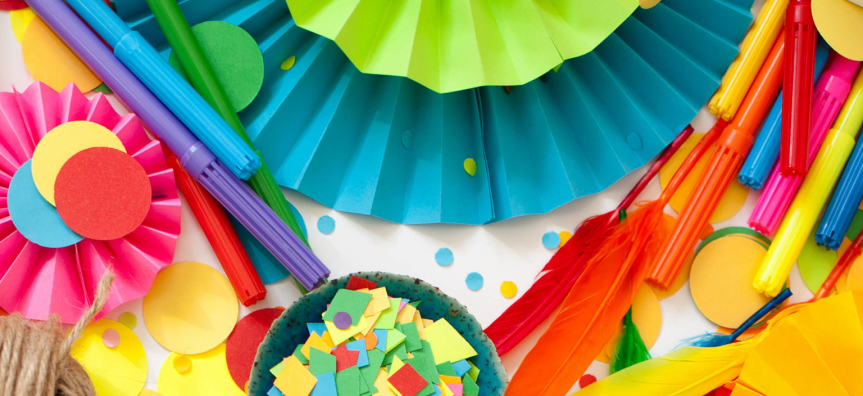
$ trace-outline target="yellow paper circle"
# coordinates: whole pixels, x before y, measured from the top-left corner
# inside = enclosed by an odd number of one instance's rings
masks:
[[[174,352],[189,354],[196,354],[208,351],[223,342],[232,331],[237,321],[239,310],[236,294],[227,278],[213,268],[203,264],[192,262],[182,262],[167,267],[158,274],[148,294],[144,297],[143,304],[144,321],[150,333],[157,342],[165,348]]]
[[[715,223],[727,220],[733,216],[741,209],[745,202],[748,194],[748,189],[734,178],[710,218],[709,223]],[[705,166],[715,147],[715,143],[705,153],[693,168],[672,198],[670,204],[678,214],[683,208]],[[670,181],[674,174],[705,134],[692,134],[687,140],[672,156],[659,172],[661,186],[664,190]]]
[[[132,330],[137,326],[137,317],[133,313],[129,312],[125,312],[119,316],[118,321],[119,322],[127,327]]]
[[[31,22],[37,16],[30,7],[21,9],[10,11],[10,20],[12,29],[18,41],[23,44],[23,39],[24,33]]]
[[[477,166],[476,161],[472,158],[467,158],[466,160],[465,158],[463,165],[465,170],[470,176],[474,176],[476,172],[477,168]]]
[[[107,319],[102,319],[88,325],[83,331],[81,336],[75,343],[70,352],[71,356],[81,363],[89,375],[94,384],[97,396],[137,396],[141,391],[147,379],[147,360],[144,348],[137,336],[125,326],[117,322]],[[103,334],[110,330],[114,331],[120,335],[119,345],[113,348],[106,347],[103,342]]]
[[[35,148],[32,161],[32,170],[34,182],[41,195],[51,204],[55,206],[54,193],[54,186],[58,173],[67,160],[79,152],[89,148],[98,147],[104,147],[111,148],[126,152],[121,140],[108,129],[96,123],[85,121],[74,121],[57,126],[42,138]]]
[[[504,281],[500,287],[500,291],[502,295],[506,298],[514,298],[517,294],[517,288],[516,284],[510,281]]]
[[[661,327],[662,321],[661,311],[658,299],[653,290],[648,286],[643,284],[639,289],[632,304],[632,318],[647,348],[650,349],[658,338]],[[617,329],[611,339],[597,359],[605,363],[609,363],[615,347],[622,333],[622,323]]]
[[[102,81],[64,44],[44,22],[37,18],[31,21],[23,34],[22,49],[24,61],[29,72],[35,79],[43,82],[56,91],[62,91],[70,82],[75,84],[81,92],[88,92],[100,85]]]
[[[834,50],[844,57],[854,60],[863,61],[863,8],[847,0],[813,0],[811,4],[813,18],[820,34]]]
[[[559,247],[563,247],[572,237],[571,233],[567,231],[562,231],[558,233],[560,238],[560,240]]]
[[[173,353],[166,359],[160,370],[157,382],[157,388],[159,393],[166,396],[244,396],[243,392],[233,381],[226,364],[226,346],[223,342],[211,350],[200,354],[192,355],[184,355]],[[174,367],[178,359],[188,365],[188,371],[181,373]]]
[[[701,313],[712,322],[723,327],[736,328],[771,299],[767,296],[757,292],[752,286],[752,282],[762,262],[767,250],[765,246],[754,240],[734,235],[730,235],[718,239],[705,246],[695,258],[691,268],[690,283],[693,299]]]

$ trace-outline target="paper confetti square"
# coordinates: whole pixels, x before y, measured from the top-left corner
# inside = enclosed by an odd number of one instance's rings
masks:
[[[466,360],[462,360],[456,362],[452,364],[452,368],[454,369],[455,373],[456,376],[460,377],[464,376],[467,372],[471,370],[471,366]]]
[[[369,362],[368,353],[366,349],[364,340],[360,340],[351,342],[346,345],[347,349],[353,351],[358,351],[358,358],[356,364],[360,368],[368,366]]]
[[[397,330],[393,329],[387,331],[386,342],[386,347],[384,352],[389,353],[394,348],[402,343],[406,339],[405,335],[401,332]]]
[[[394,299],[389,299],[390,307],[383,311],[382,315],[378,319],[376,324],[374,325],[375,329],[393,329],[395,324],[398,313],[399,306],[401,303],[401,299]]]
[[[476,351],[469,344],[451,325],[448,321],[441,319],[430,326],[426,326],[426,336],[432,348],[436,364],[463,360],[477,355]]]
[[[324,322],[332,322],[338,312],[345,312],[349,314],[352,320],[352,326],[358,325],[368,305],[372,298],[371,294],[364,293],[345,289],[339,289],[323,317]]]
[[[329,372],[337,372],[337,358],[329,353],[321,351],[317,349],[310,349],[309,370],[316,377]]]
[[[310,396],[338,396],[335,377],[335,373],[331,372],[328,372],[317,376],[316,375],[317,383]]]
[[[346,286],[346,289],[355,291],[361,289],[369,289],[369,290],[377,288],[377,284],[375,282],[362,278],[355,276],[351,276]]]
[[[437,365],[436,366],[438,373],[442,376],[456,376],[456,373],[452,365],[449,361],[445,362],[444,362]]]
[[[340,372],[349,368],[357,365],[357,359],[360,352],[352,351],[347,349],[346,345],[341,345],[334,349],[331,354],[336,357],[336,371]]]
[[[286,396],[309,396],[317,381],[317,380],[302,364],[296,357],[291,356],[284,361],[284,366],[273,384]]]
[[[328,330],[327,329],[325,324],[323,323],[307,323],[307,327],[309,331],[310,335],[314,333],[318,334],[319,336],[323,336],[323,333]]]
[[[332,349],[333,345],[329,345],[322,337],[317,335],[317,333],[312,333],[303,346],[301,350],[302,355],[307,359],[309,358],[309,350],[312,348],[328,353]]]
[[[336,383],[338,396],[360,396],[360,375],[359,368],[355,367],[355,366],[337,373],[336,374]]]
[[[429,385],[429,382],[424,379],[410,364],[406,364],[397,371],[391,374],[388,379],[389,384],[403,396],[415,396],[419,395],[421,391]]]
[[[328,330],[328,333],[331,337],[334,345],[340,344],[344,342],[355,335],[360,334],[362,330],[368,327],[369,325],[365,318],[360,318],[359,324],[355,326],[352,326],[344,330],[339,329],[331,322],[325,322]]]
[[[386,346],[386,340],[387,330],[385,329],[375,329],[377,330],[373,330],[373,332],[377,338],[377,344],[375,348],[383,352],[385,352]]]
[[[372,298],[364,313],[364,316],[370,316],[381,312],[385,310],[390,307],[389,298],[385,287],[380,287],[382,288],[373,289],[368,292],[372,295]]]

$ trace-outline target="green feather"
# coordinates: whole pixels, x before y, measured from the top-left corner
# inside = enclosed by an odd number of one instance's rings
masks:
[[[611,374],[647,360],[651,359],[650,353],[641,337],[637,327],[632,320],[632,311],[631,307],[623,319],[623,327],[622,334],[615,346],[614,351],[609,368],[609,373]]]

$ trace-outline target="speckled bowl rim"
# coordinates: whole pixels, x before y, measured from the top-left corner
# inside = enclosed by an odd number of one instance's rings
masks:
[[[310,303],[313,298],[325,298],[324,295],[332,290],[333,295],[340,288],[344,288],[351,276],[355,276],[382,283],[397,280],[407,285],[412,284],[423,294],[433,293],[442,301],[447,301],[458,309],[449,309],[449,317],[453,319],[462,318],[466,321],[468,327],[479,329],[479,334],[474,337],[461,331],[462,325],[454,326],[477,351],[487,350],[489,356],[485,357],[492,370],[482,370],[478,383],[484,384],[486,378],[490,381],[496,380],[500,385],[487,394],[483,393],[481,388],[480,396],[502,396],[508,382],[504,367],[493,343],[482,331],[482,327],[465,306],[444,293],[438,288],[418,278],[384,272],[356,272],[331,281],[297,300],[273,322],[263,342],[259,345],[248,384],[248,395],[265,396],[272,386],[275,377],[268,370],[289,354],[282,356],[275,356],[279,348],[277,339],[284,337],[289,338],[291,314],[298,307]],[[392,291],[388,287],[388,295],[395,297],[409,298],[413,301],[422,299],[414,295]],[[301,329],[301,334],[309,334],[304,322]],[[298,343],[288,343],[291,353]],[[436,320],[440,318],[423,314],[424,318]],[[380,279],[384,277],[392,277],[393,280]],[[418,309],[424,312],[422,302]]]

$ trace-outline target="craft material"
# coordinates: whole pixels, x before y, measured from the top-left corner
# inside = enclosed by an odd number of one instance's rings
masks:
[[[499,354],[503,355],[509,351],[542,322],[559,306],[580,276],[593,252],[604,240],[611,227],[618,223],[621,211],[629,207],[662,167],[687,140],[694,130],[688,125],[658,158],[645,174],[615,209],[604,214],[588,218],[577,227],[571,240],[557,251],[543,269],[538,280],[516,301],[511,305],[490,325],[483,330],[495,344]],[[475,291],[469,283],[468,287]]]
[[[746,187],[757,190],[762,188],[774,167],[778,162],[781,136],[781,129],[783,117],[783,102],[784,92],[780,92],[761,128],[752,149],[738,175],[738,180]],[[817,105],[818,97],[830,93],[830,91],[820,92],[824,88],[828,86],[827,82],[822,83],[820,78],[829,58],[830,49],[822,45],[816,45],[815,78],[821,85],[815,95]],[[819,120],[817,114],[813,119],[816,124]],[[817,113],[813,106],[813,113]],[[816,129],[814,125],[812,129]]]
[[[800,275],[807,288],[812,292],[816,292],[825,280],[837,262],[839,256],[837,251],[830,250],[820,246],[816,242],[814,232],[807,239],[797,259],[797,267]]]
[[[810,136],[814,71],[817,33],[812,17],[811,0],[790,0],[786,10],[785,28],[788,33],[785,56],[785,73],[783,81],[783,108],[780,162],[780,171],[782,175],[789,176],[796,175],[805,176],[809,166]]]
[[[158,375],[157,384],[158,393],[163,396],[242,396],[246,393],[231,380],[231,376],[226,365],[226,347],[223,342],[203,353],[186,355],[173,352],[167,357],[162,365]]]
[[[55,315],[46,322],[33,322],[16,313],[8,316],[0,316],[0,339],[4,340],[3,348],[0,348],[0,361],[5,365],[0,372],[0,384],[4,395],[18,395],[51,396],[59,394],[69,395],[96,396],[96,388],[82,365],[70,355],[74,344],[92,319],[105,305],[114,276],[111,272],[106,272],[98,282],[93,302],[81,316],[77,323],[66,333],[64,328],[58,325],[58,319]]]
[[[311,289],[329,275],[329,271],[261,200],[233,175],[226,172],[221,163],[160,103],[67,6],[63,1],[51,0],[32,0],[30,5],[38,15],[46,21],[97,74],[105,80],[125,103],[142,118],[155,134],[163,138],[172,152],[178,153],[186,170],[197,180],[267,248],[298,280],[307,289]],[[92,9],[109,16],[104,22],[116,22],[116,16],[104,6]],[[129,29],[117,27],[118,29],[107,29],[113,32],[123,32]],[[127,37],[134,38],[137,34],[130,33]]]
[[[20,313],[29,319],[48,320],[51,314],[58,314],[62,323],[75,323],[93,298],[93,286],[108,268],[113,267],[117,274],[114,287],[117,292],[107,298],[106,313],[126,302],[144,296],[158,271],[169,264],[173,258],[176,240],[180,230],[180,204],[172,171],[166,167],[159,149],[159,142],[150,140],[135,114],[119,116],[103,94],[95,94],[89,100],[71,83],[60,94],[41,82],[32,83],[24,92],[0,92],[0,146],[4,154],[0,167],[4,183],[4,202],[13,221],[7,221],[1,236],[0,251],[7,266],[0,272],[0,305],[7,311]],[[29,168],[34,151],[51,130],[73,122],[83,125],[98,124],[98,130],[107,129],[146,173],[152,194],[147,196],[151,201],[143,224],[122,238],[106,241],[84,239],[79,235],[70,237],[68,227],[51,204],[46,201],[37,190]],[[90,225],[114,227],[101,219],[90,219]]]
[[[811,301],[816,301],[830,295],[840,278],[863,253],[863,233],[860,233],[844,253],[820,287],[815,293]]]
[[[669,237],[663,242],[648,280],[664,288],[671,285],[697,241],[698,231],[704,227],[722,195],[731,181],[738,172],[754,141],[756,131],[781,87],[784,56],[784,33],[780,33],[763,66],[757,76],[739,111],[717,142],[717,146],[698,182],[698,186],[680,214],[676,225]]]
[[[812,15],[818,31],[827,43],[838,53],[850,59],[863,61],[863,8],[859,4],[859,0],[812,0]]]
[[[854,77],[860,62],[849,60],[837,55],[823,74],[816,87],[815,103],[812,109],[812,123],[810,148],[808,161],[813,162],[828,132],[850,91]],[[802,175],[783,176],[779,167],[774,167],[761,195],[749,219],[749,226],[756,230],[767,235],[772,235],[776,230],[782,218],[804,179]]]
[[[684,341],[685,344],[697,347],[720,347],[732,343],[745,332],[767,315],[776,309],[788,299],[792,294],[791,290],[787,288],[784,291],[769,301],[762,307],[749,317],[732,332],[730,334],[716,333],[711,333],[700,336]]]
[[[254,268],[253,264],[228,216],[222,206],[182,167],[180,159],[163,146],[168,166],[174,170],[178,185],[224,270],[240,302],[245,306],[250,306],[266,297],[266,290],[260,278]]]
[[[776,295],[782,288],[807,238],[810,234],[853,149],[855,140],[863,121],[863,100],[852,100],[846,102],[818,153],[810,171],[800,188],[781,223],[771,246],[753,282],[755,289],[770,296]],[[858,90],[863,89],[863,75],[858,75],[854,83],[855,98]]]
[[[142,309],[145,323],[149,332],[158,343],[170,351],[191,355],[208,351],[225,341],[234,328],[239,312],[236,296],[227,279],[213,268],[203,264],[191,262],[182,262],[170,266],[161,271],[154,282],[149,293],[144,297]]]
[[[319,218],[317,224],[318,229],[321,233],[326,235],[330,234],[334,231],[335,227],[335,220],[330,216],[326,215]]]
[[[543,246],[547,249],[554,249],[560,246],[560,237],[558,233],[553,231],[550,231],[542,235],[542,242]]]
[[[226,93],[226,88],[218,78],[181,10],[179,4],[172,0],[148,0],[148,4],[172,48],[192,86],[242,140],[249,149],[254,151],[261,165],[260,169],[249,178],[248,184],[262,199],[307,246],[308,242],[272,174],[258,151],[254,147],[237,115],[237,111]],[[241,81],[255,81],[253,75],[242,76]],[[250,38],[252,47],[256,50],[254,40]],[[261,71],[263,71],[262,59],[260,59]],[[252,102],[250,97],[245,103]],[[263,72],[259,78],[263,81]],[[249,58],[248,63],[254,62]]]
[[[466,278],[465,282],[468,288],[473,291],[478,291],[483,287],[484,281],[482,275],[477,272],[471,272]]]
[[[624,315],[622,335],[615,345],[611,360],[609,367],[609,375],[633,365],[651,359],[650,354],[641,336],[638,328],[632,320],[632,308]]]
[[[71,349],[70,354],[84,367],[93,383],[97,395],[138,396],[146,382],[148,369],[144,346],[135,334],[123,324],[104,318],[92,323],[83,329],[80,336]],[[110,334],[116,335],[115,343],[110,344],[106,343]]]
[[[87,92],[97,87],[102,82],[51,30],[43,21],[37,18],[31,21],[24,32],[21,45],[25,64],[27,69],[34,79],[41,81],[58,91],[62,90],[69,82],[74,83],[82,92]]]
[[[758,15],[740,45],[740,52],[728,68],[718,89],[709,102],[709,108],[710,112],[727,121],[732,121],[745,99],[746,94],[750,91],[757,74],[767,60],[771,48],[782,30],[786,16],[786,9],[790,0],[766,0]]]
[[[662,324],[662,318],[661,309],[657,297],[650,287],[646,285],[641,285],[630,307],[631,315],[631,320],[638,330],[639,336],[646,349],[652,348],[658,338]],[[624,325],[620,325],[604,348],[602,353],[596,359],[606,363],[611,363],[612,359],[624,332]],[[627,318],[623,318],[624,323]]]
[[[435,262],[441,266],[448,266],[452,264],[454,260],[453,253],[450,248],[440,248],[435,254]]]
[[[22,0],[2,0],[0,3],[0,9],[5,10],[15,10],[27,8],[27,3]]]
[[[274,320],[283,313],[285,309],[273,308],[264,308],[250,313],[239,321],[226,341],[226,359],[228,371],[239,389],[244,389],[250,374],[258,347],[265,337]]]
[[[517,294],[517,286],[511,281],[504,281],[500,287],[500,291],[504,298],[514,298]]]
[[[843,171],[842,175],[823,216],[819,227],[816,233],[816,241],[830,249],[834,250],[838,249],[844,238],[851,228],[852,222],[863,197],[863,144],[857,144]],[[843,114],[848,129],[863,124],[860,120],[863,116],[863,105],[857,103],[863,102],[863,81],[859,75],[846,102],[849,113],[853,110],[855,114]]]

